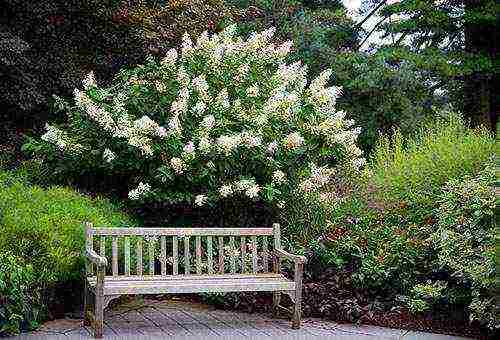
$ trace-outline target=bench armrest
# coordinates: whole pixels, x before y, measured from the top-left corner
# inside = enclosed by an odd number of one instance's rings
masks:
[[[302,256],[289,253],[282,249],[275,249],[275,254],[280,258],[284,258],[293,262],[303,264],[307,262],[307,260],[305,256]]]
[[[106,267],[107,265],[107,260],[105,257],[98,255],[95,251],[90,249],[86,249],[86,255],[87,259],[93,263],[98,267]]]

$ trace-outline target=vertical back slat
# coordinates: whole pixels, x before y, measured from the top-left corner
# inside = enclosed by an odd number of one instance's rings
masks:
[[[92,227],[92,223],[88,222],[85,222],[86,236],[86,249],[94,250],[93,249],[93,242]],[[87,275],[93,275],[94,273],[94,265],[88,261],[86,261],[86,265]]]
[[[113,236],[112,239],[112,274],[113,276],[117,276],[118,274],[118,238],[117,236]]]
[[[166,275],[166,236],[161,236],[161,256],[160,260],[161,264],[161,275],[164,276]]]
[[[252,271],[254,274],[258,272],[258,264],[257,259],[258,261],[257,252],[257,238],[256,236],[252,236],[251,238],[252,252]]]
[[[246,240],[245,236],[241,236],[241,246],[240,244],[241,250],[241,273],[245,273],[246,267]]]
[[[280,235],[280,225],[276,223],[276,224],[273,225],[274,248],[275,249],[279,249],[281,248]],[[274,269],[273,267],[275,273],[279,273],[281,269],[281,259],[278,257],[275,261],[273,261],[274,265]]]
[[[262,253],[263,270],[264,272],[268,272],[269,271],[268,258],[268,241],[267,236],[263,236]]]
[[[185,273],[186,275],[190,274],[190,259],[189,240],[189,236],[185,236],[184,239],[184,259]]]
[[[224,273],[224,248],[223,250],[224,244],[223,237],[221,236],[218,237],[219,259],[219,273],[222,274]]]
[[[104,235],[100,237],[100,256],[106,257],[105,244],[106,238]]]
[[[126,276],[130,275],[130,238],[126,236],[124,240],[124,255],[125,259],[123,260],[125,261],[124,268],[124,272]]]
[[[142,250],[142,238],[140,237],[138,237],[136,245],[136,256],[137,260],[136,267],[137,275],[142,276],[143,274],[143,269]]]
[[[196,236],[196,268],[197,274],[201,274],[202,272],[202,259],[201,240],[201,236]]]
[[[151,237],[149,240],[148,244],[148,248],[149,268],[149,275],[154,275],[155,269],[154,265],[155,259],[154,251],[155,249],[155,243],[156,241],[154,237]]]
[[[236,273],[236,265],[235,238],[236,237],[232,236],[230,238],[230,269],[232,274]]]
[[[173,236],[172,243],[173,241],[172,247],[173,251],[172,260],[173,271],[173,275],[178,275],[178,240],[177,236]]]
[[[212,236],[207,236],[207,260],[208,272],[209,274],[213,274],[213,257],[212,250],[213,252],[212,245]]]

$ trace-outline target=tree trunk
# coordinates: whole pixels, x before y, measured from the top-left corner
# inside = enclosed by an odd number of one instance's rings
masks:
[[[470,120],[472,126],[484,125],[494,131],[496,130],[498,102],[497,94],[495,90],[495,85],[498,81],[496,71],[476,71],[466,77],[464,87],[464,113]],[[484,19],[479,18],[471,22],[466,22],[464,30],[465,38],[465,51],[471,54],[488,56],[493,63],[496,57],[495,44],[498,35],[495,23]],[[479,13],[483,14],[487,11],[485,5],[491,1],[485,0],[464,0],[466,16]]]

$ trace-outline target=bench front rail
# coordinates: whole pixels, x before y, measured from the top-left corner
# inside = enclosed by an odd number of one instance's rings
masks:
[[[93,327],[95,337],[102,337],[104,310],[110,301],[124,294],[154,294],[216,292],[273,291],[273,312],[277,312],[280,307],[281,292],[289,295],[294,303],[292,314],[292,327],[300,328],[302,279],[305,257],[291,254],[281,248],[279,225],[268,228],[94,228],[90,223],[86,223],[86,269],[84,315],[84,323]],[[291,261],[295,265],[294,280],[287,279],[281,272],[281,260]]]

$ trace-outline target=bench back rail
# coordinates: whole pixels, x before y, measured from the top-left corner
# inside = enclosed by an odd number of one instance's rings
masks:
[[[86,223],[86,248],[96,251],[100,255],[108,259],[107,275],[117,276],[124,275],[129,276],[160,275],[164,276],[188,274],[223,274],[268,273],[274,271],[271,267],[271,256],[272,248],[281,249],[279,224],[269,228],[94,228],[91,223]],[[95,268],[90,265],[87,269],[87,275],[95,275]]]

